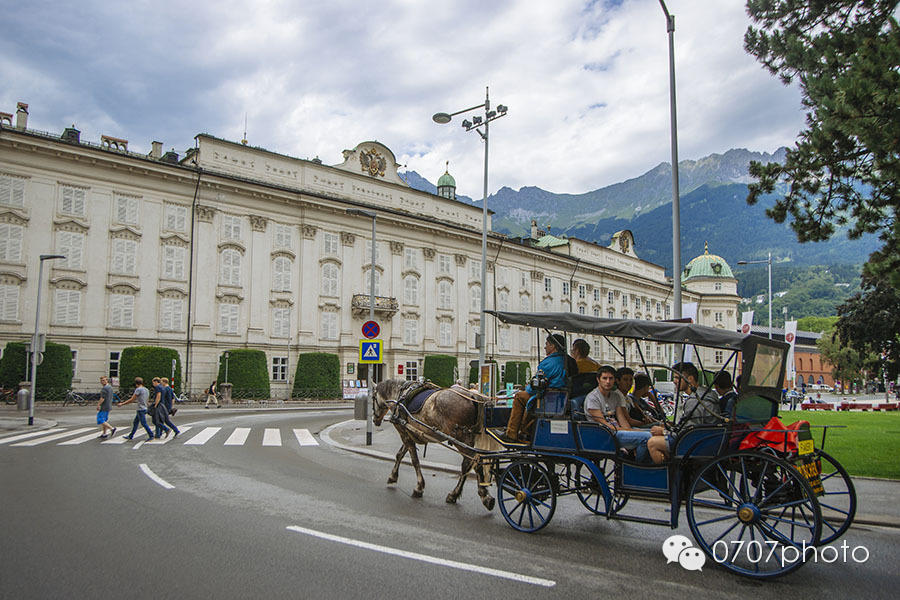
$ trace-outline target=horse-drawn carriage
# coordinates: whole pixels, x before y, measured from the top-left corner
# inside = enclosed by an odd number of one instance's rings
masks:
[[[709,559],[738,574],[762,579],[785,574],[803,565],[807,552],[837,539],[848,529],[855,515],[856,499],[852,481],[838,462],[813,444],[808,426],[797,429],[772,429],[772,418],[777,415],[789,345],[782,342],[693,324],[621,319],[604,319],[569,313],[526,313],[490,312],[503,323],[605,338],[627,360],[630,346],[647,374],[669,367],[644,360],[645,342],[669,345],[682,359],[690,347],[701,369],[705,352],[730,353],[720,370],[740,372],[737,398],[717,424],[685,426],[666,421],[672,456],[661,465],[639,461],[621,448],[614,431],[579,414],[570,389],[538,390],[530,443],[509,443],[500,435],[511,409],[473,397],[463,388],[448,388],[432,394],[419,414],[409,410],[403,396],[409,385],[398,382],[383,382],[374,389],[373,408],[377,423],[389,412],[403,442],[389,482],[396,481],[399,463],[408,450],[420,481],[413,495],[421,495],[424,486],[414,445],[436,441],[456,450],[464,457],[459,482],[446,501],[455,503],[470,469],[477,475],[481,500],[490,511],[495,503],[487,488],[496,480],[500,510],[509,525],[522,532],[537,532],[550,522],[560,496],[575,495],[589,512],[608,518],[678,527],[682,504],[695,541]],[[632,498],[668,503],[667,518],[646,517],[647,506],[635,513],[625,509]],[[682,395],[675,393],[676,411]]]

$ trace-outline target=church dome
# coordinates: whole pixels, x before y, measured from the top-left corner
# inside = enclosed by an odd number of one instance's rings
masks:
[[[438,180],[437,187],[456,187],[456,183],[454,178],[448,173],[450,172],[445,172]]]
[[[705,246],[704,254],[692,259],[683,270],[682,279],[683,282],[695,278],[724,278],[733,279],[734,275],[730,267],[722,257],[708,253],[708,242]]]

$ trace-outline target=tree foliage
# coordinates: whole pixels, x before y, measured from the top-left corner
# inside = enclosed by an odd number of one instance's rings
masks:
[[[817,316],[809,316],[798,319],[797,330],[822,333],[833,329],[837,323],[838,317],[834,316],[821,317]]]
[[[838,308],[839,318],[836,329],[840,340],[857,351],[878,355],[889,379],[894,380],[900,373],[900,291],[882,278],[864,276],[864,291],[855,295]]]
[[[126,392],[119,395],[124,399],[129,396],[134,388],[134,377],[142,377],[145,387],[151,388],[152,377],[172,377],[172,361],[175,361],[174,387],[176,394],[181,393],[181,366],[180,357],[176,349],[151,346],[134,346],[123,348],[120,357],[120,368],[119,373],[120,389]]]
[[[234,398],[251,398],[266,399],[270,397],[270,386],[267,361],[265,351],[250,349],[236,349],[229,351],[228,365],[228,383],[233,384],[232,393]],[[223,352],[219,357],[219,365],[217,381],[225,383],[226,360]]]
[[[315,397],[328,398],[341,396],[341,366],[339,356],[331,353],[302,353],[298,357],[292,394],[293,397]]]
[[[789,217],[799,242],[828,240],[839,227],[849,226],[848,236],[855,239],[866,233],[878,233],[883,246],[870,255],[867,271],[881,277],[888,277],[900,289],[900,133],[900,28],[894,15],[897,0],[747,0],[747,11],[753,23],[745,33],[745,49],[785,83],[799,82],[807,124],[794,146],[788,150],[784,164],[751,162],[750,173],[757,181],[751,185],[747,202],[753,204],[786,183],[786,192],[765,212],[779,224]]]
[[[872,376],[877,372],[877,356],[869,352],[861,351],[843,342],[833,328],[823,333],[816,343],[822,358],[832,365],[832,376],[844,384],[853,382],[861,384],[867,379],[867,375]]]

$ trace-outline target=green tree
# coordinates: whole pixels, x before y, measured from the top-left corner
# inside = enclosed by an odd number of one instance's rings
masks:
[[[900,373],[900,291],[883,279],[864,276],[864,291],[857,294],[838,307],[839,319],[836,328],[842,342],[860,352],[878,356],[888,378],[893,381]]]
[[[43,361],[37,368],[37,388],[38,398],[49,399],[62,399],[67,391],[71,388],[73,376],[71,348],[67,345],[47,341],[45,348]],[[26,365],[30,365],[30,360],[27,355],[25,342],[8,342],[4,349],[3,356],[0,360],[0,387],[16,390],[19,382],[25,380]],[[30,370],[27,377],[30,379]]]
[[[849,226],[848,234],[853,240],[867,233],[878,233],[883,246],[872,254],[865,268],[874,275],[890,278],[894,286],[900,288],[900,113],[900,28],[894,15],[897,0],[747,0],[747,11],[753,23],[744,35],[745,49],[786,84],[797,81],[808,120],[794,147],[789,149],[784,163],[751,163],[750,173],[757,181],[751,185],[747,203],[752,204],[786,184],[786,192],[765,212],[779,224],[788,219],[800,242],[829,240],[838,227]]]
[[[234,398],[253,398],[266,399],[270,397],[270,393],[268,367],[265,352],[251,349],[237,349],[229,351],[228,366],[228,383],[233,384],[232,393]],[[225,382],[225,361],[223,352],[219,359],[218,382]]]
[[[832,365],[832,374],[834,378],[845,383],[855,382],[860,384],[864,383],[866,373],[874,374],[877,370],[877,356],[871,353],[861,352],[849,345],[843,343],[833,328],[829,329],[815,342],[822,357]]]
[[[302,353],[298,357],[292,396],[299,397],[338,398],[342,395],[341,384],[341,365],[338,355],[329,353]]]
[[[134,346],[124,348],[120,356],[120,388],[124,393],[120,393],[120,397],[124,400],[134,388],[133,382],[135,377],[141,377],[146,387],[151,388],[152,377],[165,377],[170,378],[172,374],[172,361],[175,360],[175,391],[177,395],[181,390],[181,368],[180,357],[177,351],[171,348],[148,346]]]
[[[798,330],[803,331],[817,332],[820,333],[833,329],[838,320],[838,316],[825,317],[809,316],[798,319]]]

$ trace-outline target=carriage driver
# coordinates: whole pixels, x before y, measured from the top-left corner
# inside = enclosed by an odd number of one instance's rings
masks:
[[[549,388],[565,388],[567,383],[565,377],[576,374],[577,366],[572,358],[565,353],[566,344],[564,336],[558,333],[547,335],[544,348],[547,355],[538,365],[537,369],[543,372],[549,383]],[[525,415],[533,406],[536,392],[530,384],[525,389],[515,393],[512,407],[506,431],[504,437],[505,441],[516,442],[522,441],[519,437]]]

